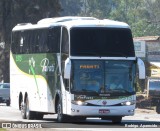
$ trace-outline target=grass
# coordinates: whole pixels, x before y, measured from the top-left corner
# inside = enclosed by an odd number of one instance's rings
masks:
[[[8,131],[6,129],[2,128],[0,128],[0,131]]]

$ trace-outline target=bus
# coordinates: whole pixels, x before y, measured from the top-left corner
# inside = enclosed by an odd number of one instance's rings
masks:
[[[135,87],[136,89],[136,78],[138,68],[139,79],[145,79],[145,69],[143,61],[135,56],[134,48],[131,30],[128,24],[121,22],[105,19],[101,20],[93,17],[75,17],[65,16],[67,17],[47,18],[38,21],[36,24],[26,23],[17,24],[12,30],[12,35],[10,57],[10,84],[11,106],[20,110],[23,119],[42,119],[45,114],[57,114],[57,122],[68,122],[71,120],[84,120],[89,117],[97,117],[103,120],[110,120],[114,123],[118,123],[122,121],[122,117],[127,116],[134,115],[135,111],[136,97]],[[119,84],[111,88],[111,83],[116,79]]]

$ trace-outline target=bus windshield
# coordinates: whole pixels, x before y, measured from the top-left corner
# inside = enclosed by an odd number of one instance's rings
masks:
[[[101,56],[120,57],[135,57],[133,41],[132,36],[130,29],[122,28],[112,28],[90,27],[75,27],[71,29],[70,33],[71,55],[74,56]]]
[[[97,95],[102,94],[117,94],[115,95],[129,94],[127,95],[135,94],[135,89],[134,85],[135,79],[135,63],[132,61],[116,61],[112,60],[104,61],[84,60],[79,61],[77,60],[72,60],[73,65],[72,72],[72,76],[71,89],[72,93],[79,94],[93,94]]]

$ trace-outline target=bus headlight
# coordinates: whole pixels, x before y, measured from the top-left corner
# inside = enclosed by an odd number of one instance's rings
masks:
[[[126,106],[133,105],[137,102],[133,101],[125,101],[127,102],[122,102],[121,105]]]
[[[81,101],[80,100],[76,101],[75,101],[73,99],[71,103],[77,105],[87,105],[89,103]]]

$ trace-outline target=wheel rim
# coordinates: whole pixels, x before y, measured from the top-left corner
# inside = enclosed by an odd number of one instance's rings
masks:
[[[27,99],[26,104],[26,115],[28,119],[29,113],[29,103]]]
[[[24,115],[25,111],[24,108],[25,108],[23,104],[23,102],[21,102],[21,106],[20,107],[22,115]]]
[[[60,102],[57,107],[57,114],[58,116],[57,117],[58,121],[61,121],[62,115],[62,108]]]

